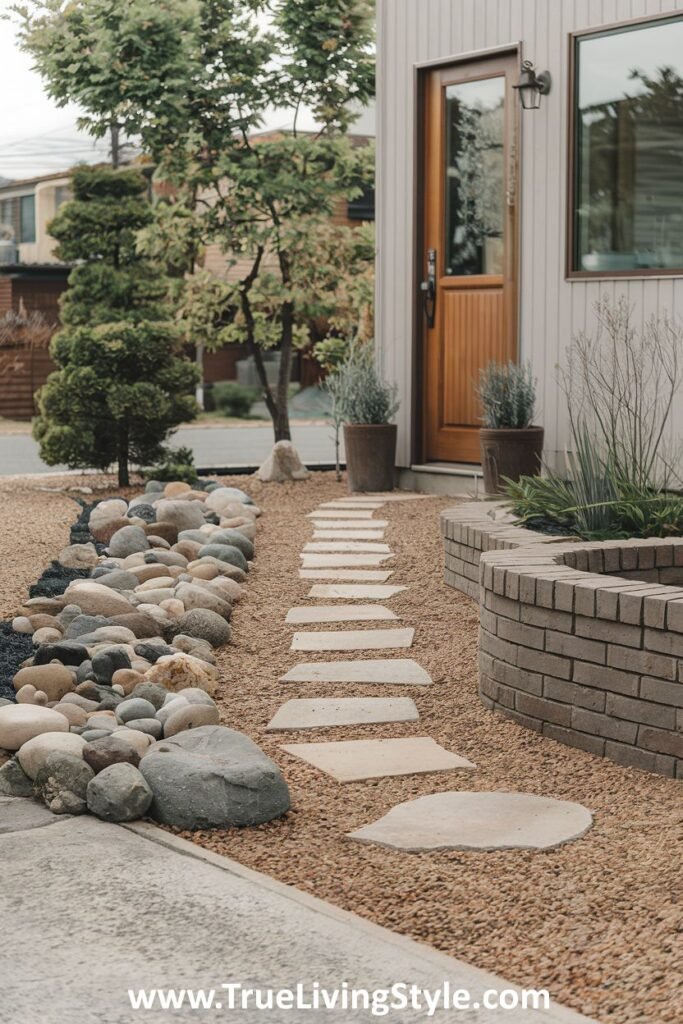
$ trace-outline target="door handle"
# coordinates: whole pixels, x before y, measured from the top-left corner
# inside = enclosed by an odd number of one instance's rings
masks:
[[[437,298],[436,279],[436,273],[437,253],[435,249],[427,249],[427,276],[420,286],[422,292],[424,313],[429,329],[433,328],[435,324],[436,302]]]

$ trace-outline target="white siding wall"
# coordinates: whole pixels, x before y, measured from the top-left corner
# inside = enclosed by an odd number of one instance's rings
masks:
[[[683,9],[683,0],[378,0],[378,250],[377,335],[381,366],[388,379],[398,382],[402,404],[399,420],[398,464],[410,465],[412,422],[417,396],[412,394],[413,365],[414,151],[415,118],[414,76],[416,64],[521,42],[523,55],[535,61],[538,70],[550,69],[554,87],[539,111],[522,113],[521,185],[520,356],[532,361],[539,383],[541,406],[539,420],[545,425],[547,453],[562,451],[566,443],[566,414],[557,386],[557,368],[574,333],[593,329],[592,307],[600,295],[628,295],[642,321],[658,310],[677,316],[683,315],[683,279],[565,281],[568,124],[567,119],[568,33],[624,20]],[[677,430],[683,432],[683,403],[679,403]]]

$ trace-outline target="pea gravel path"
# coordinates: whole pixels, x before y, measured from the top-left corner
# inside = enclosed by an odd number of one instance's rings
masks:
[[[477,774],[397,777],[342,785],[280,750],[286,733],[266,733],[267,724],[287,698],[318,696],[315,683],[279,683],[279,678],[301,659],[290,647],[292,630],[283,621],[292,604],[305,604],[312,580],[299,577],[300,551],[311,535],[309,512],[345,493],[330,474],[319,474],[306,483],[267,486],[239,476],[233,482],[249,491],[266,512],[260,521],[256,565],[233,618],[234,643],[219,654],[224,679],[221,692],[224,723],[246,731],[284,768],[295,806],[285,818],[251,830],[184,834],[188,839],[402,933],[526,987],[547,987],[556,1000],[600,1021],[621,1024],[676,1024],[683,1000],[680,947],[683,928],[680,859],[683,839],[680,783],[618,766],[531,733],[483,709],[476,692],[477,605],[443,585],[438,512],[453,500],[441,498],[387,504],[381,513],[389,522],[386,538],[397,555],[389,584],[408,586],[390,604],[403,621],[418,625],[411,654],[433,677],[434,685],[414,688],[376,685],[375,696],[412,696],[419,704],[420,722],[363,726],[365,738],[425,735],[477,763]],[[351,842],[345,835],[381,817],[397,804],[423,795],[457,789],[526,791],[581,803],[595,812],[595,823],[584,839],[547,852],[511,851],[478,854],[440,851],[412,854]],[[10,615],[49,557],[65,545],[74,506],[64,497],[37,491],[35,482],[2,481],[2,614]],[[307,731],[309,741],[357,739],[360,726]],[[353,696],[347,684],[328,684],[324,696]],[[68,477],[68,485],[98,486],[98,479]],[[325,653],[306,655],[306,661],[329,660]],[[362,657],[387,657],[381,650]]]

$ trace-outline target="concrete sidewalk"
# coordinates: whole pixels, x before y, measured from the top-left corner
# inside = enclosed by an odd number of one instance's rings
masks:
[[[7,830],[0,836],[2,944],[0,955],[0,1024],[128,1024],[137,1020],[154,1022],[235,1019],[241,1022],[368,1021],[379,1019],[370,1009],[229,1009],[229,997],[220,985],[238,982],[249,988],[292,988],[303,982],[308,998],[316,982],[322,988],[386,989],[398,981],[438,991],[448,981],[453,989],[468,989],[477,1001],[486,989],[510,989],[505,982],[216,855],[150,825],[114,826],[87,816],[60,820],[28,801],[1,801],[0,815]],[[586,1024],[587,1019],[558,1006],[548,1011],[439,1010],[429,1019],[426,1009],[391,1010],[386,1019],[410,1024],[430,1020],[468,1024]],[[132,1010],[127,990],[164,988],[215,989],[218,1002],[210,1009]]]
[[[169,439],[173,447],[185,446],[193,450],[196,467],[204,469],[256,468],[265,460],[273,445],[273,432],[270,426],[239,427],[188,427],[180,429]],[[0,476],[63,472],[67,467],[50,467],[41,462],[37,444],[29,434],[10,435],[0,435]],[[304,463],[311,465],[333,465],[335,457],[332,425],[301,425],[294,423],[292,427],[293,441]]]

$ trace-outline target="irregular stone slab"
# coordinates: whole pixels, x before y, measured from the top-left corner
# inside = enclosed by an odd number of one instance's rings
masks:
[[[350,838],[412,852],[441,849],[468,850],[549,849],[580,838],[592,826],[592,813],[580,804],[530,794],[506,792],[446,792],[423,797],[397,805],[382,818],[350,834]]]
[[[329,518],[334,519],[339,518],[339,513],[337,510],[321,507],[308,514],[308,518],[319,519]],[[367,520],[372,518],[372,510],[349,508],[344,510],[344,515],[349,519],[360,519]]]
[[[407,590],[407,586],[401,586],[362,584],[319,584],[313,586],[306,597],[313,599],[358,599],[383,600],[388,599],[403,591]]]
[[[300,569],[298,574],[300,579],[315,579],[349,581],[371,581],[379,583],[384,583],[393,575],[393,571],[365,570],[346,570],[342,569],[332,570],[322,570]]]
[[[380,555],[368,553],[369,554],[302,554],[300,557],[303,563],[303,568],[351,567],[356,566],[377,566],[381,565],[394,555]]]
[[[290,649],[305,651],[366,650],[407,648],[411,646],[415,632],[413,628],[402,629],[345,631],[295,632]]]
[[[337,605],[333,606],[301,607],[290,609],[286,617],[286,622],[292,624],[305,624],[331,622],[389,620],[396,620],[398,617],[393,611],[382,606],[372,605]]]
[[[350,530],[357,529],[386,529],[389,525],[388,520],[356,520],[345,518],[338,518],[334,519],[315,519],[312,524],[315,529],[346,529]]]
[[[363,660],[301,663],[280,678],[280,682],[309,682],[400,685],[430,685],[433,681],[428,673],[413,659],[373,659]]]
[[[14,832],[19,832],[51,825],[57,823],[60,819],[40,803],[31,800],[14,798],[6,798],[0,795],[0,834],[8,834]]]
[[[340,726],[409,721],[417,721],[419,717],[417,707],[411,698],[320,698],[318,699],[292,699],[282,706],[267,726],[267,731],[276,731],[310,729]]]
[[[359,740],[284,745],[282,749],[316,767],[340,782],[344,783],[382,777],[422,774],[434,772],[460,770],[475,770],[477,766],[468,760],[446,750],[429,737],[411,737],[395,739]]]
[[[306,544],[304,548],[304,552],[343,552],[354,553],[365,552],[391,554],[391,550],[387,544],[358,541],[314,541]]]
[[[340,499],[342,500],[322,503],[318,508],[325,509],[343,509],[354,508],[362,510],[376,510],[382,507],[384,503],[380,501],[376,502],[359,500]]]
[[[274,446],[270,454],[256,473],[256,477],[263,482],[278,482],[304,480],[308,479],[311,474],[302,462],[297,451],[291,441],[278,441]]]
[[[330,530],[322,529],[314,531],[313,540],[375,540],[380,541],[385,537],[385,530]]]
[[[140,762],[140,769],[154,795],[149,815],[159,822],[186,829],[239,827],[264,823],[285,813],[290,807],[288,787],[279,769],[247,736],[221,726],[204,726],[183,732],[154,744]]]

